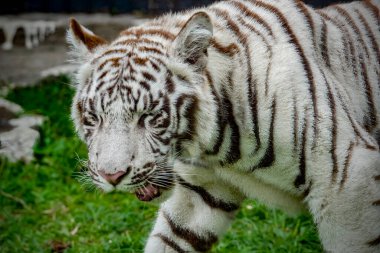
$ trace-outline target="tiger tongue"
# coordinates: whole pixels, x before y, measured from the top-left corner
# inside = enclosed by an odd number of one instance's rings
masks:
[[[147,185],[146,185],[142,188],[138,189],[135,193],[138,199],[142,201],[150,201],[154,199],[155,198],[160,196],[160,192],[158,188],[157,187],[150,184],[149,184]]]

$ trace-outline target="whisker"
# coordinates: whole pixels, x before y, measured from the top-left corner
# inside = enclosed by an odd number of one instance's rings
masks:
[[[152,185],[155,185],[162,188],[167,188],[171,186],[172,184],[169,182],[162,182],[152,181],[148,180],[148,183]]]

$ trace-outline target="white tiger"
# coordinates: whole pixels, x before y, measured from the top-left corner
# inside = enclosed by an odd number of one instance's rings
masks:
[[[232,0],[216,3],[208,7],[164,16],[145,24],[125,30],[110,44],[71,19],[68,40],[72,46],[72,54],[81,65],[77,74],[77,90],[72,109],[72,116],[79,134],[89,146],[89,174],[97,186],[107,192],[115,190],[135,192],[139,200],[148,201],[158,198],[162,201],[157,220],[145,248],[147,253],[174,252],[207,252],[229,226],[241,202],[249,197],[291,212],[308,209],[314,218],[324,249],[329,252],[380,252],[380,62],[379,0],[329,6],[316,11],[300,1],[284,0]]]

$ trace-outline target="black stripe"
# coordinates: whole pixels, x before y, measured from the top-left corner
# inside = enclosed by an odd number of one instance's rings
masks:
[[[206,204],[212,208],[214,208],[219,209],[223,211],[228,212],[236,211],[239,207],[239,205],[231,202],[226,202],[220,199],[218,199],[213,196],[209,193],[203,188],[199,186],[193,185],[187,182],[183,179],[178,176],[177,175],[179,184],[185,187],[186,188],[191,190],[195,192],[203,199]]]
[[[272,102],[271,111],[271,120],[269,129],[268,144],[264,155],[260,161],[257,165],[250,169],[252,171],[256,169],[257,168],[266,168],[272,166],[275,161],[274,142],[274,124],[276,113],[276,99],[274,98]]]
[[[226,118],[231,130],[230,141],[230,146],[228,151],[223,162],[221,162],[221,165],[234,163],[235,162],[241,158],[240,143],[240,134],[239,127],[235,120],[235,118],[233,112],[233,106],[230,100],[229,100],[227,92],[223,88],[222,91],[222,98],[223,102],[221,102],[225,105],[224,109],[225,109],[224,113],[226,114]],[[232,73],[231,73],[228,78],[229,80],[229,84],[233,85],[232,84]]]
[[[103,112],[105,112],[105,97],[104,93],[101,93],[101,97],[100,95],[101,99],[100,103],[102,111]]]
[[[371,11],[375,18],[379,18],[380,16],[380,10],[377,8],[379,7],[377,7],[370,2],[372,1],[366,0],[363,1],[369,10]],[[378,20],[379,23],[380,21],[380,19],[376,19]]]
[[[273,53],[272,48],[268,41],[261,32],[257,30],[254,26],[246,22],[239,16],[237,18],[241,24],[261,38],[266,46],[269,52],[269,56],[268,57],[270,62],[269,62],[266,70],[265,87],[265,94],[267,97],[268,93],[268,89],[269,91],[268,84],[269,74],[271,67],[271,61]]]
[[[123,76],[124,83],[127,83],[131,81],[136,82],[136,80],[135,76],[129,73],[128,76]]]
[[[376,149],[376,147],[370,144],[363,136],[360,132],[359,129],[358,123],[353,119],[351,114],[348,109],[346,104],[343,100],[339,92],[337,92],[337,95],[341,105],[342,105],[343,109],[345,112],[350,122],[351,126],[354,131],[355,135],[359,137],[366,145],[368,147],[373,148],[371,149]]]
[[[158,147],[159,150],[159,144],[157,139],[153,138],[147,138],[147,140],[149,140],[154,144],[151,144],[155,146]]]
[[[295,187],[299,188],[301,185],[305,184],[306,170],[306,145],[307,135],[308,123],[306,111],[305,112],[305,120],[303,125],[302,134],[302,138],[301,149],[299,157],[299,174],[296,178],[294,182]]]
[[[370,246],[376,246],[380,244],[380,236],[378,236],[378,237],[366,243]]]
[[[217,93],[213,84],[213,81],[210,73],[207,69],[206,74],[206,76],[208,80],[214,100],[216,104],[217,110],[217,123],[218,129],[214,130],[217,131],[218,135],[217,134],[216,140],[211,150],[206,150],[205,154],[210,155],[215,155],[220,152],[219,151],[224,139],[223,137],[224,135],[225,128],[227,124],[223,110],[223,105],[221,100]]]
[[[195,132],[195,127],[197,123],[196,120],[195,114],[198,110],[198,102],[197,98],[193,95],[185,95],[180,96],[175,103],[176,109],[176,115],[177,119],[176,124],[176,128],[177,128],[176,132],[173,136],[176,138],[175,143],[175,151],[178,156],[180,156],[182,152],[182,141],[190,141],[193,139]],[[181,122],[184,118],[188,122],[185,130],[180,130]],[[181,117],[180,112],[183,106],[185,106],[184,112]],[[189,102],[185,105],[183,105],[187,102],[185,101]]]
[[[354,71],[354,75],[358,84],[359,82],[357,77],[359,74],[363,77],[365,92],[369,109],[369,114],[364,116],[364,125],[367,130],[370,130],[376,123],[376,111],[374,107],[374,104],[371,87],[369,83],[367,71],[362,55],[359,53],[358,58],[359,56],[359,62],[361,70],[362,71],[358,71],[358,66],[356,56],[357,56],[355,48],[353,44],[351,36],[347,30],[341,22],[337,20],[331,18],[325,14],[320,12],[322,16],[335,24],[343,33],[345,38],[348,39],[349,43],[350,52],[352,52],[351,56],[352,62],[351,66],[355,68]]]
[[[85,134],[84,132],[85,139],[87,139],[93,134],[93,130],[91,129],[85,129]]]
[[[134,63],[141,66],[145,66],[148,61],[149,61],[148,58],[144,57],[141,58],[137,56],[136,57],[132,59]]]
[[[235,54],[239,52],[239,50],[236,44],[232,43],[227,46],[225,46],[219,43],[215,38],[211,38],[210,43],[211,46],[215,49],[221,54],[223,54],[229,57],[233,57]]]
[[[114,46],[122,45],[122,46],[126,45],[143,44],[145,44],[144,43],[149,45],[158,46],[162,48],[164,48],[164,47],[161,43],[145,38],[134,39],[130,38],[131,39],[126,39],[119,41],[113,45],[116,45]]]
[[[81,121],[84,126],[89,126],[94,127],[96,122],[91,121],[86,117],[82,117],[82,121]]]
[[[368,49],[363,39],[363,36],[360,30],[356,24],[354,19],[351,16],[346,10],[339,6],[335,5],[335,8],[339,14],[345,17],[347,23],[354,31],[359,41],[359,44],[357,45],[361,45],[364,49],[366,53],[366,56],[368,59],[369,55]]]
[[[110,78],[112,75],[112,79],[111,77],[107,82],[112,84],[113,83],[119,80],[120,80],[120,76],[118,71],[113,72],[111,75],[110,73]]]
[[[177,126],[179,127],[182,119],[186,119],[187,121],[187,128],[181,134],[180,132],[178,137],[182,140],[192,140],[195,133],[196,120],[195,113],[197,112],[198,108],[198,99],[193,95],[181,95],[177,100],[175,104],[177,111]],[[181,117],[180,112],[184,106],[185,106],[183,114]],[[185,105],[184,104],[187,102],[187,104]]]
[[[377,122],[376,115],[375,103],[374,101],[372,88],[369,82],[368,74],[366,65],[364,61],[365,58],[359,50],[358,56],[359,60],[359,66],[361,70],[356,74],[360,74],[363,78],[364,86],[365,90],[365,94],[367,98],[368,109],[369,109],[368,115],[364,115],[364,127],[370,132],[376,125],[376,120]],[[338,6],[334,6],[338,13],[345,17],[345,20],[348,25],[350,25],[360,42],[360,44],[364,46],[364,50],[366,48],[365,44],[361,37],[361,33],[351,17],[345,10]],[[345,29],[346,36],[348,37],[351,44],[352,44],[352,38],[349,32]],[[353,45],[353,52],[355,52]],[[341,26],[344,27],[344,24]],[[366,53],[368,54],[368,50]]]
[[[374,51],[376,55],[375,60],[377,64],[376,75],[377,73],[377,79],[380,79],[380,73],[379,69],[380,63],[380,52],[378,43],[375,38],[375,36],[370,27],[365,17],[357,10],[355,10],[356,14],[360,17],[358,17],[360,21],[363,25],[368,37],[369,38],[372,50]],[[380,24],[378,21],[378,26],[380,26]]]
[[[147,72],[142,72],[142,75],[146,80],[156,82],[156,78],[151,74]]]
[[[367,130],[371,131],[377,124],[377,116],[376,118],[377,113],[376,111],[374,98],[372,88],[369,82],[367,68],[362,57],[360,57],[360,65],[363,72],[365,91],[365,95],[366,93],[368,107],[369,111],[367,115],[365,115],[364,122],[364,126]]]
[[[310,97],[312,98],[313,114],[313,121],[312,125],[314,141],[317,139],[317,130],[318,114],[319,116],[317,105],[317,99],[315,83],[314,76],[309,62],[299,41],[291,27],[288,21],[280,10],[279,10],[274,6],[260,1],[256,1],[252,3],[259,7],[263,8],[272,13],[276,16],[280,23],[282,27],[288,35],[290,39],[290,41],[294,46],[300,58],[302,65],[307,77],[308,81]]]
[[[150,61],[150,63],[155,70],[155,71],[160,72],[161,70],[161,68],[157,65],[159,64],[154,63],[156,62]]]
[[[163,215],[167,221],[172,231],[175,235],[189,243],[196,251],[205,252],[211,249],[212,245],[217,242],[217,236],[212,233],[213,232],[207,231],[203,232],[204,236],[200,236],[198,231],[196,232],[192,231],[188,228],[184,228],[176,224],[166,212],[163,212]]]
[[[188,251],[183,250],[178,244],[168,237],[162,234],[155,234],[154,236],[159,238],[167,245],[174,250],[179,253],[185,253]]]
[[[296,97],[293,93],[293,98],[292,96],[293,102],[293,141],[294,145],[293,148],[293,152],[297,153],[298,141],[298,117],[297,104]]]
[[[166,68],[167,70],[167,66],[164,61],[160,58],[153,56],[148,57],[151,59],[149,60],[153,60],[157,62],[156,63]]]
[[[168,92],[169,93],[173,93],[175,90],[175,84],[173,83],[172,76],[173,76],[171,72],[168,72],[166,76],[165,85],[166,89]]]
[[[322,57],[325,63],[328,68],[331,68],[331,66],[328,49],[328,39],[327,41],[328,28],[325,21],[322,18],[322,22],[321,35],[320,34],[321,39],[319,47],[320,48]]]
[[[307,198],[310,193],[311,190],[313,185],[312,181],[311,180],[308,186],[307,186],[303,193],[303,197],[304,199]]]
[[[242,14],[249,18],[250,20],[254,20],[265,28],[269,34],[269,35],[273,37],[273,32],[271,27],[266,21],[266,20],[256,13],[252,12],[249,7],[248,7],[244,4],[241,2],[231,1],[229,1],[224,3],[229,4],[230,4],[234,6],[240,10]]]
[[[110,71],[106,70],[102,72],[97,79],[98,79],[98,81],[104,78],[105,76],[105,75]]]
[[[370,27],[367,21],[363,15],[357,10],[355,10],[355,11],[359,17],[360,22],[362,23],[366,31],[368,38],[369,36],[371,46],[376,55],[376,60],[379,67],[380,65],[380,53],[379,46],[376,40],[375,41],[375,36]],[[378,75],[379,78],[379,73],[377,73]]]
[[[139,83],[141,87],[147,91],[150,91],[150,85],[145,81],[140,81]]]
[[[93,70],[87,79],[83,88],[82,89],[83,92],[84,88],[85,87],[87,86],[86,93],[88,94],[90,92],[92,85],[91,85],[93,82]]]
[[[153,47],[146,46],[142,46],[138,47],[138,49],[140,52],[148,53],[152,53],[160,55],[165,55],[165,53],[160,49]]]
[[[134,111],[137,111],[137,106],[139,101],[141,97],[141,90],[137,90],[137,97],[133,97],[135,96],[131,93],[132,100],[134,101]]]
[[[96,112],[95,104],[94,99],[90,99],[92,98],[88,99],[88,102],[87,100],[89,107],[89,111],[92,112]]]
[[[158,153],[154,146],[153,145],[149,140],[149,138],[147,141],[151,150],[152,153]]]
[[[171,113],[171,109],[169,97],[166,94],[163,98],[163,102],[164,101],[162,106],[161,109],[162,110],[167,113],[167,117],[165,118],[160,126],[162,128],[168,128],[170,126],[171,122],[171,116],[170,118]]]
[[[97,73],[98,72],[102,71],[105,66],[109,61],[108,59],[106,60],[100,64],[99,65],[97,69]],[[92,63],[95,64],[95,62]]]
[[[352,68],[353,74],[357,83],[359,83],[358,74],[358,68],[355,48],[348,33],[348,32],[342,24],[335,19],[332,18],[325,13],[319,10],[317,10],[318,14],[324,19],[330,22],[339,29],[342,34],[344,51],[349,53],[345,53],[345,63],[346,61],[348,67]]]
[[[347,169],[349,168],[351,160],[353,150],[354,146],[354,144],[355,143],[351,142],[349,147],[346,152],[347,155],[346,156],[342,173],[342,177],[340,183],[340,190],[342,190],[346,181],[348,176],[347,173]]]
[[[252,75],[251,58],[249,54],[250,51],[247,40],[247,36],[241,32],[238,25],[232,21],[227,11],[215,8],[211,9],[219,16],[223,18],[227,23],[228,26],[235,36],[239,42],[244,48],[244,52],[247,66],[247,88],[248,106],[250,110],[252,117],[252,121],[254,128],[253,130],[257,144],[254,151],[256,151],[261,147],[261,142],[259,134],[260,130],[259,129],[257,107],[257,93],[256,84],[257,86],[256,80],[252,80]]]
[[[111,49],[105,52],[100,56],[96,57],[93,61],[93,62],[97,61],[105,56],[112,54],[123,54],[127,53],[127,50],[125,49]]]
[[[159,135],[153,134],[154,138],[158,140],[156,141],[158,141],[165,146],[169,145],[171,141],[171,138],[165,138]],[[161,135],[165,134],[166,132],[165,130],[162,134],[161,132]]]
[[[297,8],[298,8],[305,18],[308,25],[310,29],[311,33],[311,39],[313,43],[314,47],[315,48],[316,48],[315,43],[315,37],[314,22],[312,17],[308,10],[306,5],[300,0],[297,0],[296,3]]]
[[[338,171],[338,160],[336,152],[337,138],[337,127],[336,108],[336,104],[334,94],[333,94],[330,86],[326,79],[325,75],[322,72],[322,74],[324,78],[327,89],[327,94],[329,105],[331,109],[331,118],[332,122],[331,135],[331,141],[330,152],[333,165],[332,172],[331,182],[334,184],[336,182],[336,178]]]
[[[366,58],[364,58],[360,53],[359,57],[360,61],[360,66],[362,70],[362,75],[363,75],[366,92],[366,94],[368,101],[369,111],[369,115],[365,119],[364,125],[367,130],[371,130],[372,128],[376,126],[377,121],[376,116],[376,112],[372,89],[370,85],[368,75],[367,68],[365,64],[364,59],[367,59],[369,56],[369,51],[366,44],[363,39],[363,35],[358,27],[355,23],[355,21],[346,10],[336,5],[336,9],[341,15],[345,16],[348,23],[354,31],[358,38],[360,43],[364,49],[366,53]],[[380,59],[379,58],[379,50],[376,51],[377,57],[377,63],[379,64]],[[373,42],[373,36],[372,38],[372,49],[377,46],[376,42]],[[360,22],[366,24],[365,19],[363,17]],[[364,28],[367,29],[367,32],[371,32],[367,23],[367,27]],[[371,33],[367,35],[371,40]],[[377,77],[379,74],[377,71]],[[357,10],[356,11],[358,14]]]
[[[251,20],[251,19],[255,20],[264,27],[271,36],[273,36],[272,30],[269,24],[261,17],[257,14],[251,11],[247,6],[240,2],[229,1],[225,4],[231,4],[240,10],[247,18]],[[260,32],[252,25],[244,21],[244,20],[240,15],[238,18],[240,24],[244,25],[247,28],[252,32],[256,33],[263,40],[267,47],[270,53],[269,59],[273,58],[272,57],[272,49],[264,35]],[[247,38],[241,38],[237,32],[235,32],[236,37],[244,41],[241,41],[244,45],[246,52],[245,54],[248,60],[247,64],[251,70],[250,64],[251,66],[250,59],[250,55],[247,56],[247,52],[249,52],[248,44],[246,46]],[[265,92],[267,96],[268,86],[268,79],[270,67],[271,64],[269,63],[266,73]],[[258,134],[260,132],[257,130],[255,133],[255,137],[258,143],[257,150],[260,146],[260,138]],[[251,107],[251,111],[256,115],[257,113],[255,109]],[[248,94],[249,101],[253,95]],[[258,128],[258,124],[254,124],[256,130]],[[258,122],[257,117],[252,122]],[[253,102],[257,100],[258,99],[254,99]],[[240,32],[237,28],[236,31]],[[251,82],[249,79],[249,83]],[[256,90],[256,88],[253,89]]]
[[[105,81],[101,80],[103,81],[99,81],[101,82],[97,85],[96,89],[96,93],[97,92],[106,84]]]

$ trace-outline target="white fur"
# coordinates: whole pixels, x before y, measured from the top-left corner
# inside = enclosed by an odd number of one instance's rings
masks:
[[[322,26],[322,20],[319,13],[306,6],[313,21],[313,27],[308,26],[304,16],[293,1],[263,1],[281,11],[298,41],[313,76],[316,104],[314,105],[310,90],[309,77],[305,70],[305,63],[300,60],[300,50],[295,47],[278,16],[254,2],[237,0],[265,20],[270,26],[272,34],[253,17],[244,17],[239,8],[227,2],[217,3],[208,8],[165,16],[142,26],[129,29],[127,35],[121,35],[109,47],[99,48],[89,58],[84,46],[69,33],[68,38],[74,48],[75,54],[86,55],[82,62],[89,62],[81,67],[78,73],[78,91],[74,101],[89,98],[95,98],[114,85],[111,77],[105,76],[106,83],[100,91],[95,90],[96,82],[86,94],[83,84],[92,70],[96,69],[100,63],[96,61],[106,50],[118,48],[131,52],[138,49],[132,44],[123,45],[117,44],[135,38],[133,32],[142,29],[164,29],[177,37],[173,42],[157,34],[145,34],[139,35],[162,45],[156,47],[165,51],[166,56],[159,56],[173,74],[190,80],[191,86],[182,83],[177,79],[174,93],[170,95],[173,102],[183,94],[196,94],[201,109],[195,115],[196,122],[195,133],[192,140],[183,142],[181,157],[172,157],[175,172],[188,183],[203,189],[216,199],[226,203],[240,204],[245,198],[253,198],[293,214],[308,209],[314,217],[324,249],[329,252],[378,252],[380,245],[371,246],[367,243],[380,235],[380,207],[374,204],[380,197],[380,182],[374,178],[380,174],[379,147],[375,140],[375,132],[380,130],[380,107],[379,64],[373,54],[364,59],[374,100],[377,122],[371,131],[365,130],[363,115],[369,115],[367,96],[360,73],[355,74],[350,61],[346,61],[347,50],[344,46],[345,34],[336,26],[325,20],[328,32],[326,38],[331,68],[326,67],[320,45]],[[146,253],[177,252],[158,236],[165,236],[186,252],[194,252],[197,246],[174,231],[166,215],[178,226],[201,238],[211,235],[219,236],[227,229],[236,211],[227,212],[212,206],[196,191],[177,184],[167,200],[163,203],[145,249]],[[156,158],[147,150],[149,132],[137,128],[138,116],[122,115],[126,106],[116,94],[117,98],[105,115],[105,125],[88,141],[90,162],[110,173],[125,169],[125,164],[131,164],[137,168]],[[211,85],[219,96],[225,92],[232,105],[233,113],[240,136],[240,159],[231,164],[221,166],[220,162],[230,150],[230,136],[234,130],[227,126],[218,155],[208,155],[206,151],[212,147],[218,135],[217,110]],[[163,88],[165,80],[164,71],[158,72],[147,66],[137,66],[122,53],[116,52],[102,60],[120,57],[126,67],[129,63],[140,71],[147,71],[154,74],[157,81],[150,92],[155,99]],[[275,159],[271,167],[252,169],[265,154],[269,139],[273,101],[275,105],[273,140]],[[364,13],[370,26],[375,33],[375,40],[379,45],[378,17],[371,16],[371,11],[360,2],[340,6],[356,18],[355,7]],[[253,82],[257,86],[257,115],[261,145],[260,149],[253,131],[254,127],[247,90],[252,88]],[[212,38],[225,47],[236,43],[239,52],[232,55],[220,53],[210,42]],[[296,187],[295,182],[300,173],[300,153],[303,146],[306,159],[305,182]],[[239,35],[219,13],[227,13],[245,37]],[[77,110],[73,105],[73,117],[80,135],[84,132]],[[125,191],[132,190],[128,185],[134,172],[114,188]],[[105,180],[97,175],[98,186],[107,191],[115,189]],[[319,11],[343,21],[334,8],[330,7]],[[185,62],[188,55],[197,55],[197,63],[192,65]],[[357,59],[365,53],[359,42],[355,46]],[[111,75],[125,70],[104,65]],[[150,94],[142,89],[133,89],[133,96]],[[247,83],[248,61],[251,65],[252,83]],[[180,121],[179,132],[186,131],[188,122]],[[348,34],[355,40],[359,36],[347,25]],[[332,151],[336,157],[337,171],[334,177]],[[369,36],[364,36],[365,45],[371,50]],[[328,94],[329,89],[335,103],[335,112],[331,107],[332,102]],[[121,85],[138,86],[137,80],[126,84],[120,81]],[[205,70],[210,72],[212,85],[205,76]],[[335,127],[335,149],[332,145],[334,123]],[[295,130],[293,118],[296,112],[298,119]],[[152,57],[146,53],[140,53],[138,57]],[[97,102],[97,110],[102,112],[101,105]],[[243,38],[248,46],[247,50],[242,44]],[[138,154],[135,160],[130,159],[132,154]],[[255,27],[255,33],[245,23]],[[314,118],[314,106],[319,114]],[[316,124],[316,133],[313,132],[312,124]],[[359,27],[365,35],[363,23]],[[139,103],[138,110],[142,110],[143,103]],[[293,144],[294,132],[298,139]],[[317,36],[311,37],[311,28]],[[95,72],[96,78],[103,74]],[[373,1],[377,8],[380,3]]]

